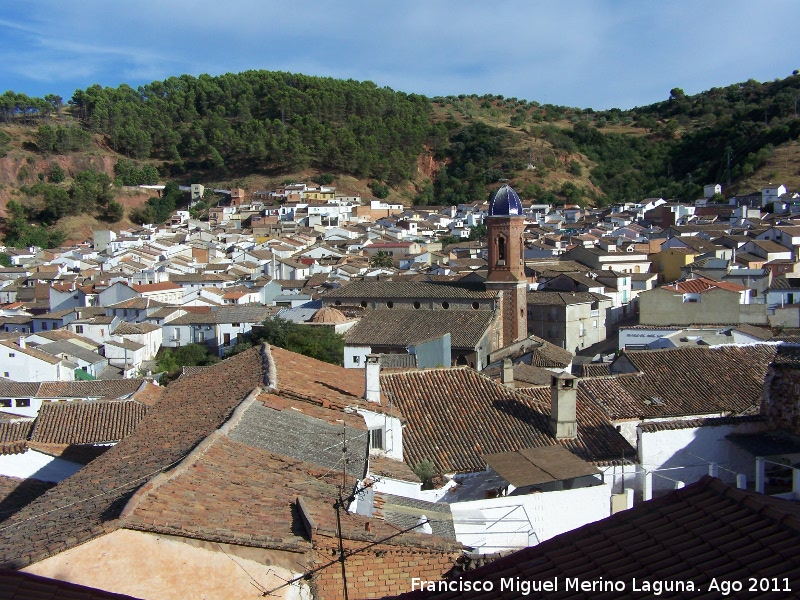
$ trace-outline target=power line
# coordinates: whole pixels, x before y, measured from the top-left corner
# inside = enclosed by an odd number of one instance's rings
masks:
[[[425,524],[435,522],[430,519],[425,519],[413,526],[402,530],[355,550],[344,553],[345,560],[350,557],[363,552],[405,533],[412,531]],[[314,574],[338,563],[341,560],[338,558],[308,571],[301,575],[287,581],[282,585],[262,593],[262,596],[268,596],[273,594],[277,591],[309,577]]]
[[[81,499],[43,512],[14,523],[0,527],[0,531],[2,531],[15,527],[24,523],[73,506],[82,503],[98,498],[124,488],[132,484],[152,477],[176,465],[186,458],[190,453],[186,453],[171,463],[159,469],[148,474],[124,483],[111,489],[94,495],[87,498]]]

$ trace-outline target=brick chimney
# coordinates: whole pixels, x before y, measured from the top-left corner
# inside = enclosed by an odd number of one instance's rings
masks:
[[[551,433],[558,439],[574,439],[577,435],[576,400],[576,378],[564,370],[563,372],[555,375],[551,378],[551,408],[550,423]]]
[[[380,387],[380,356],[376,354],[370,354],[366,356],[365,365],[365,386],[364,399],[370,402],[380,403],[381,388]]]

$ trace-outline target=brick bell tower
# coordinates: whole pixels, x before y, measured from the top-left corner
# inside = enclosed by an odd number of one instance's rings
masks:
[[[527,283],[524,270],[524,219],[522,205],[518,195],[510,186],[504,185],[495,194],[490,204],[488,217],[486,219],[488,243],[488,275],[485,285],[487,290],[502,290],[502,339],[498,347],[506,346],[528,337],[527,326],[527,303],[526,299]]]

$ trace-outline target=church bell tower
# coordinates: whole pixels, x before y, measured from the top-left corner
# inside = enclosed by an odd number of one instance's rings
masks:
[[[528,337],[527,328],[526,296],[527,286],[524,261],[524,219],[521,201],[516,192],[509,185],[504,185],[495,194],[490,204],[489,213],[486,220],[488,243],[488,275],[485,285],[488,290],[502,291],[502,340],[500,346],[506,346]]]

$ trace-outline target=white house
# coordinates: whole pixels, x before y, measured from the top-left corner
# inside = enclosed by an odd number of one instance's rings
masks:
[[[16,381],[74,381],[74,370],[77,365],[59,357],[28,347],[23,337],[16,342],[8,340],[0,341],[0,376]]]

